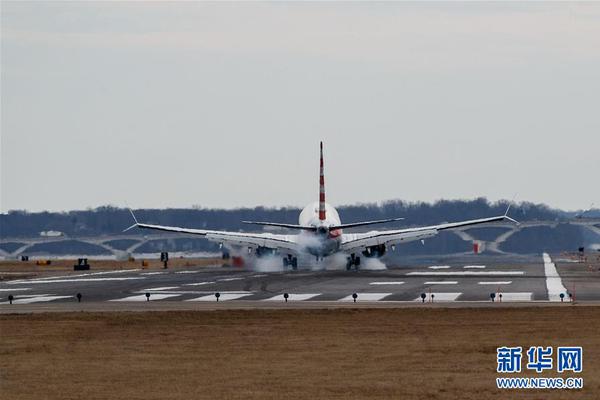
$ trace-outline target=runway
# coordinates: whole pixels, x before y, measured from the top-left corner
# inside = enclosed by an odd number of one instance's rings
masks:
[[[82,310],[88,305],[100,310],[157,309],[182,308],[188,309],[212,307],[271,308],[286,304],[296,307],[335,306],[407,306],[423,304],[439,304],[452,305],[548,302],[555,303],[600,301],[600,274],[598,263],[575,263],[570,260],[555,261],[548,255],[515,258],[499,256],[453,256],[412,259],[408,265],[392,266],[380,271],[336,271],[256,272],[227,267],[206,267],[153,271],[134,268],[112,271],[61,274],[39,278],[0,282],[0,313],[45,310]],[[13,295],[13,304],[9,304],[8,295]],[[76,296],[79,292],[82,296],[79,304]]]

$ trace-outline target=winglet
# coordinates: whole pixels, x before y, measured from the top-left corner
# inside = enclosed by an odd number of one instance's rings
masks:
[[[135,216],[135,214],[134,214],[132,209],[130,207],[129,210],[136,224],[138,224],[137,218]]]
[[[134,214],[132,209],[130,207],[129,210],[133,218],[135,223],[129,227],[122,231],[123,232],[125,232],[130,230],[135,227],[137,227],[139,223],[138,223],[137,219]]]
[[[510,202],[503,216],[506,219],[517,224],[518,226],[520,223],[518,221],[508,216],[508,213],[511,207],[512,203],[513,202]]]

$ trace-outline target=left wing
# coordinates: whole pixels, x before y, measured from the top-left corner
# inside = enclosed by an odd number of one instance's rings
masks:
[[[479,219],[422,227],[383,231],[373,231],[364,233],[348,234],[343,234],[340,250],[347,252],[362,250],[367,247],[384,244],[387,245],[401,243],[433,237],[443,230],[449,230],[482,224],[507,220],[517,223],[518,222],[506,215]]]
[[[220,231],[186,228],[167,226],[139,223],[132,212],[135,223],[124,231],[126,231],[135,227],[146,229],[190,234],[203,236],[212,241],[237,246],[262,247],[281,249],[285,249],[298,254],[300,247],[296,240],[297,236],[293,235],[282,235],[267,233],[248,233]]]

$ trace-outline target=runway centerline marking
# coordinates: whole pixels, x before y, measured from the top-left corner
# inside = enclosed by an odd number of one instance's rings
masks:
[[[310,299],[315,297],[321,295],[321,293],[305,294],[296,294],[290,293],[289,296],[288,301],[302,301]],[[268,298],[261,300],[264,301],[281,301],[279,302],[285,301],[283,294],[278,294],[278,295]]]
[[[560,293],[567,295],[567,290],[564,286],[561,278],[557,271],[557,270],[548,253],[543,253],[544,268],[544,272],[546,277],[546,284],[548,295],[548,301],[560,301]]]
[[[431,266],[427,268],[437,270],[440,269],[448,269],[452,267],[449,266]]]
[[[177,289],[180,287],[178,286],[169,286],[167,287],[160,287],[143,289],[143,291],[165,291],[170,290]]]
[[[5,292],[22,291],[31,290],[31,288],[8,288],[6,289],[0,289],[0,292]]]
[[[201,272],[199,271],[178,271],[174,273],[178,274],[193,274]]]
[[[433,292],[431,293],[425,293],[426,295],[425,302],[430,302],[432,299],[433,294],[433,302],[446,302],[455,301],[463,292]],[[423,299],[419,296],[413,301],[423,302]]]
[[[380,281],[378,282],[370,282],[370,285],[401,285],[405,283],[406,282],[400,281]]]
[[[482,281],[477,283],[480,285],[507,285],[512,284],[512,281]]]
[[[484,269],[487,267],[483,265],[467,265],[462,267],[465,269]]]
[[[428,281],[423,283],[425,284],[423,285],[437,285],[446,284],[450,284],[455,285],[453,284],[458,284],[458,281]]]
[[[200,282],[185,284],[182,286],[200,286],[205,285],[217,283],[214,281],[206,281],[204,282]]]
[[[511,275],[523,275],[526,273],[523,271],[447,271],[424,271],[422,272],[410,272],[405,275],[412,276],[472,276]]]
[[[357,297],[356,301],[377,301],[382,299],[393,294],[394,293],[370,293],[366,292],[364,293],[357,293]],[[351,294],[347,296],[342,298],[337,301],[348,301],[353,302],[354,300]]]
[[[148,300],[145,295],[146,294],[142,294],[140,295],[128,296],[128,297],[117,299],[110,300],[108,301],[117,302],[124,302],[133,301],[137,302],[142,301],[146,301]],[[180,294],[168,294],[152,293],[149,299],[150,301],[166,299],[171,297],[180,296]]]
[[[225,278],[217,280],[219,281],[226,282],[233,281],[241,280],[245,279],[240,277],[236,277],[234,278]]]

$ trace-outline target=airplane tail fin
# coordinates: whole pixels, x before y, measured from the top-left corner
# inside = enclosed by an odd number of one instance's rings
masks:
[[[325,195],[324,169],[323,152],[323,143],[321,140],[320,145],[320,170],[319,193],[319,220],[326,220]]]

